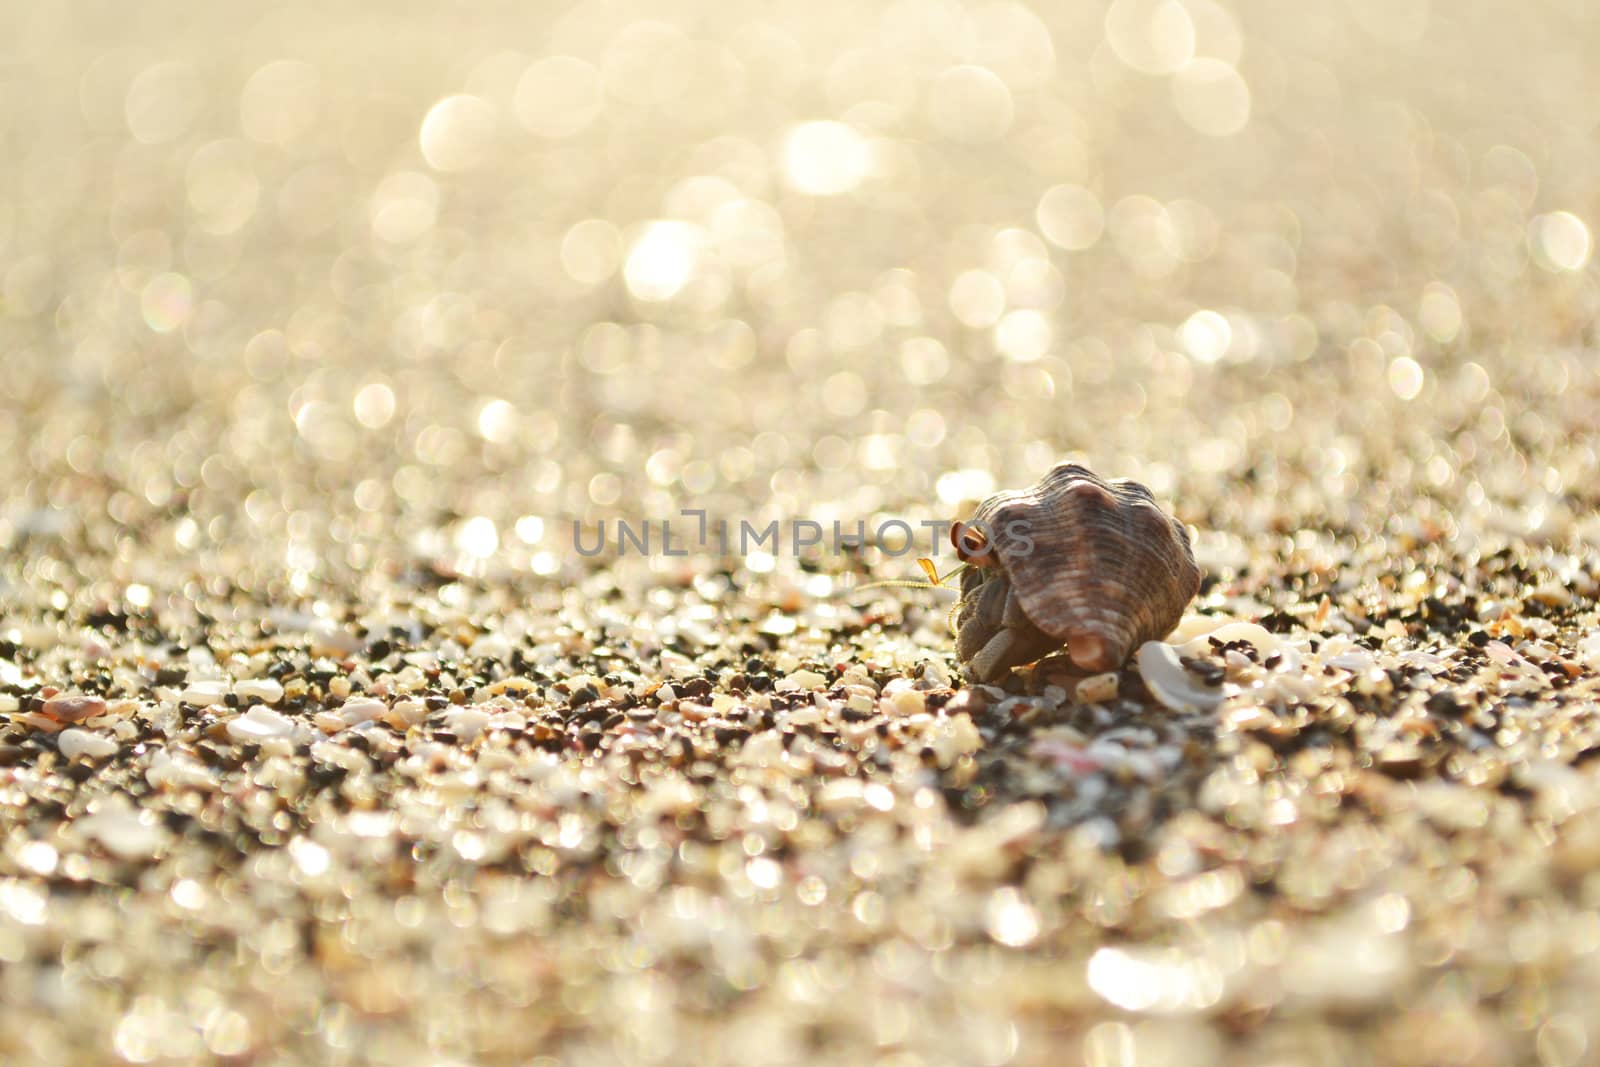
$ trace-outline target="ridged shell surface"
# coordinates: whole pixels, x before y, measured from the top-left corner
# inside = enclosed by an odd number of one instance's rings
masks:
[[[1006,574],[1024,613],[1037,628],[1067,646],[1069,657],[1079,668],[1100,671],[1118,668],[1145,641],[1158,639],[1170,632],[1199,588],[1200,577],[1185,526],[1159,509],[1147,487],[1128,480],[1105,481],[1081,465],[1062,462],[1029,489],[998,493],[983,502],[967,525],[987,538],[987,558],[973,558],[980,567],[997,564]]]

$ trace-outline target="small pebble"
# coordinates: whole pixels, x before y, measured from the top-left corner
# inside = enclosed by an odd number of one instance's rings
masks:
[[[336,713],[346,726],[353,726],[382,717],[388,710],[384,703],[375,699],[358,697],[343,704]]]
[[[864,804],[864,787],[862,782],[855,778],[846,778],[826,783],[817,793],[815,803],[819,810],[832,813],[855,810]]]
[[[425,720],[428,713],[425,705],[419,701],[410,699],[398,700],[383,718],[389,724],[403,730],[412,727]]]
[[[243,679],[235,684],[234,692],[242,702],[254,699],[267,704],[276,704],[283,699],[284,689],[281,683],[272,678]]]
[[[255,706],[239,716],[227,722],[226,731],[229,737],[240,742],[257,742],[271,738],[288,737],[293,731],[293,722],[282,715],[262,706]]]
[[[165,846],[171,835],[155,819],[152,813],[136,813],[119,793],[114,802],[75,823],[77,829],[119,859],[131,861],[154,858]]]
[[[475,707],[454,707],[444,715],[445,728],[463,742],[468,742],[476,738],[490,723],[491,717],[487,712]]]
[[[945,706],[946,712],[952,714],[958,713],[979,714],[990,705],[991,700],[980,687],[969,687],[958,692]]]
[[[926,697],[922,691],[910,689],[897,692],[886,698],[890,703],[895,714],[905,716],[918,714],[924,711],[926,707]]]
[[[43,714],[52,719],[62,722],[80,722],[104,714],[106,709],[106,700],[97,696],[71,695],[61,695],[48,698],[43,705]]]
[[[57,737],[57,746],[62,755],[70,759],[84,756],[94,759],[102,759],[115,754],[120,749],[116,742],[103,734],[78,728],[69,728],[62,731]]]
[[[178,694],[178,699],[189,704],[204,706],[221,702],[230,690],[229,683],[219,680],[202,680],[189,682]]]
[[[825,687],[827,680],[822,674],[809,670],[798,670],[778,680],[775,689],[780,692],[803,690],[813,690]]]
[[[1077,684],[1075,691],[1077,701],[1081,703],[1101,703],[1115,698],[1119,688],[1120,675],[1116,672],[1106,672],[1085,678]]]
[[[1537,587],[1529,594],[1532,599],[1546,606],[1555,607],[1565,606],[1571,603],[1573,599],[1571,591],[1564,585],[1558,582],[1547,582]]]

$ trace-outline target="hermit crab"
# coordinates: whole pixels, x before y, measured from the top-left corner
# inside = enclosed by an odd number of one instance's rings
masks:
[[[1086,672],[1118,669],[1144,642],[1161,638],[1171,631],[1200,586],[1200,577],[1185,526],[1159,509],[1147,487],[1128,480],[1105,481],[1080,464],[1060,463],[1029,489],[997,493],[981,503],[970,521],[953,526],[950,537],[960,559],[960,599],[951,615],[958,657],[972,681],[994,682],[1011,670],[1064,648],[1073,666]]]

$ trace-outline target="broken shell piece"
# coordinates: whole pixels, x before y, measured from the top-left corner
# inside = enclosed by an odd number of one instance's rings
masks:
[[[1194,613],[1189,613],[1184,615],[1173,629],[1164,638],[1165,642],[1177,646],[1182,646],[1197,638],[1210,634],[1222,627],[1242,620],[1226,615],[1209,615]]]
[[[1297,669],[1301,661],[1298,651],[1280,636],[1255,623],[1234,621],[1177,645],[1180,654],[1193,657],[1211,654],[1216,646],[1244,642],[1253,646],[1262,660],[1277,653],[1281,668]]]
[[[259,742],[270,738],[287,737],[293,732],[293,721],[261,705],[257,705],[227,723],[226,732],[231,739],[239,743]]]
[[[1115,672],[1106,672],[1083,679],[1077,685],[1074,693],[1079,703],[1096,703],[1108,701],[1116,697],[1119,687],[1119,675]]]
[[[1137,658],[1139,670],[1147,688],[1165,706],[1178,712],[1203,712],[1213,710],[1221,704],[1226,694],[1219,688],[1204,685],[1184,668],[1178,650],[1160,641],[1149,641],[1140,647]]]
[[[1227,644],[1242,641],[1249,643],[1262,653],[1268,653],[1281,649],[1284,644],[1282,638],[1256,623],[1236,621],[1226,624],[1189,643],[1209,647],[1212,641],[1222,644]]]
[[[337,710],[336,714],[346,726],[354,726],[383,716],[387,710],[386,706],[380,701],[374,699],[357,697],[347,701]]]
[[[234,685],[234,692],[241,702],[256,699],[268,704],[276,704],[284,698],[284,686],[273,678],[243,679]]]
[[[190,681],[178,694],[178,699],[185,703],[204,707],[222,702],[230,690],[230,686],[226,681],[215,679]]]
[[[1274,655],[1278,657],[1276,668],[1280,670],[1294,670],[1300,667],[1302,659],[1299,649],[1282,635],[1273,633],[1260,625],[1226,616],[1187,615],[1165,639],[1166,643],[1175,647],[1182,656],[1198,657],[1211,654],[1217,646],[1243,641],[1253,646],[1263,661]]]

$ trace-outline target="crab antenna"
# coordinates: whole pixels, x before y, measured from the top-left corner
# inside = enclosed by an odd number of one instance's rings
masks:
[[[941,577],[932,561],[925,558],[919,558],[918,563],[929,577],[926,583],[910,580],[884,580],[856,587],[848,591],[851,594],[875,589],[886,588],[935,589],[942,591],[952,591],[943,584],[963,572],[970,565],[966,563],[959,564]]]
[[[935,583],[910,580],[885,580],[855,587],[845,592],[852,594],[882,588],[903,588],[923,590],[932,590],[944,592],[955,592],[957,591]]]

